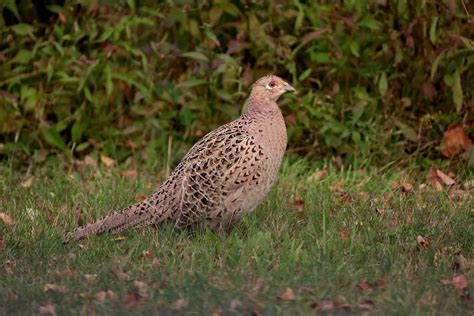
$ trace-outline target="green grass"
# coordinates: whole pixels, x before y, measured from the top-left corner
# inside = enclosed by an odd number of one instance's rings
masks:
[[[169,225],[158,229],[150,228],[128,231],[123,240],[114,240],[112,235],[103,235],[77,243],[62,245],[62,234],[76,225],[79,218],[87,222],[110,210],[125,206],[150,193],[163,177],[163,173],[141,169],[136,179],[120,176],[116,169],[99,168],[98,172],[90,168],[78,170],[55,163],[29,170],[34,176],[33,184],[25,189],[21,184],[29,177],[0,165],[0,212],[9,214],[16,222],[10,226],[0,221],[0,237],[4,242],[0,260],[0,314],[33,314],[41,305],[54,304],[58,314],[108,314],[179,313],[200,315],[215,312],[231,315],[258,312],[265,314],[314,314],[312,307],[329,308],[334,304],[334,311],[369,312],[373,314],[466,314],[474,309],[473,302],[466,291],[457,294],[450,285],[444,285],[439,282],[461,274],[467,275],[472,290],[473,270],[454,270],[455,254],[460,253],[469,260],[474,257],[473,201],[469,196],[454,201],[444,192],[435,192],[430,186],[418,187],[425,180],[423,175],[412,192],[405,193],[393,185],[402,173],[364,170],[336,170],[330,166],[328,174],[321,180],[308,183],[307,178],[315,169],[304,162],[292,163],[286,160],[277,184],[257,211],[246,217],[228,235],[216,235],[209,231],[175,231]],[[112,290],[119,297],[101,302],[95,296],[100,290]],[[292,288],[296,300],[284,301],[276,297],[287,288]],[[66,286],[66,292],[43,291],[46,283]],[[137,294],[138,304],[126,307],[126,293]],[[148,287],[141,297],[133,282],[137,280],[147,283]],[[426,249],[417,244],[418,234],[431,241]],[[364,300],[373,302],[375,308],[368,310],[358,306]],[[304,202],[304,211],[294,201],[298,195]],[[370,290],[362,290],[358,285],[363,282],[369,284]],[[87,280],[86,274],[97,274],[96,280]],[[232,299],[238,307],[231,310]]]

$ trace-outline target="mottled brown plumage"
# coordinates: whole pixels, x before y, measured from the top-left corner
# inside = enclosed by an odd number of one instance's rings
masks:
[[[283,93],[295,90],[280,78],[275,76],[266,76],[255,82],[252,89],[246,111],[236,120],[220,127],[207,134],[192,147],[176,168],[151,196],[145,200],[67,233],[64,241],[78,240],[88,236],[108,232],[117,233],[130,228],[161,223],[168,219],[177,226],[190,226],[204,224],[212,228],[230,225],[243,215],[253,210],[267,194],[274,182],[287,145],[286,127],[280,110],[276,102]]]

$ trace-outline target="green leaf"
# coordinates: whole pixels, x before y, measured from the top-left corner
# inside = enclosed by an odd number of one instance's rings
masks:
[[[358,42],[356,41],[352,41],[350,44],[350,49],[353,54],[357,57],[360,57],[359,50],[360,52],[360,47]]]
[[[398,120],[395,123],[405,137],[407,139],[412,142],[417,142],[417,135],[414,129]]]
[[[208,62],[209,62],[209,58],[203,54],[199,52],[193,51],[195,52],[187,52],[182,54],[183,57],[186,57],[201,61]]]
[[[379,80],[378,86],[379,92],[382,97],[385,96],[386,93],[388,88],[388,84],[387,77],[385,72],[383,72],[380,77]]]
[[[75,149],[76,152],[81,152],[88,148],[91,145],[87,142],[83,142],[85,143],[82,143],[76,146]]]
[[[307,69],[301,73],[298,79],[299,81],[303,81],[311,74],[312,70],[313,69],[309,68]]]
[[[29,24],[24,23],[20,23],[20,24],[13,25],[12,27],[14,31],[17,35],[23,35],[21,36],[29,35],[33,35],[33,27]]]
[[[112,95],[113,89],[112,73],[111,70],[110,65],[107,64],[104,68],[105,82],[106,93],[109,98]]]
[[[26,64],[30,62],[33,57],[33,52],[30,50],[21,49],[17,54],[12,60],[12,62],[14,62],[22,64]]]
[[[431,67],[431,77],[430,75],[431,81],[433,81],[440,63],[443,59],[445,55],[445,52],[443,52],[439,54],[434,61]]]
[[[207,81],[203,79],[191,79],[184,81],[178,84],[179,87],[184,87],[188,88],[200,85],[207,84]]]
[[[456,111],[458,114],[461,111],[463,102],[463,92],[461,82],[460,73],[459,69],[456,71],[453,76],[453,83],[452,87],[453,97],[453,101],[455,105]]]
[[[370,16],[368,16],[359,21],[358,24],[361,28],[362,27],[375,31],[381,30],[382,28],[382,23]]]
[[[62,150],[66,150],[66,146],[58,131],[55,127],[45,127],[41,128],[41,134],[42,134],[45,141],[54,147]]]

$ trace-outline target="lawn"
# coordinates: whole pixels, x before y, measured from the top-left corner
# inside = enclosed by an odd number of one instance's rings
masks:
[[[474,202],[472,189],[464,186],[470,176],[459,177],[451,190],[437,191],[426,178],[426,172],[406,172],[391,168],[337,168],[332,164],[314,166],[306,162],[287,159],[284,163],[278,182],[262,205],[226,235],[217,235],[210,231],[176,231],[169,226],[131,230],[118,236],[104,235],[65,245],[61,242],[63,233],[81,222],[89,221],[111,210],[123,207],[150,193],[164,177],[164,168],[141,169],[66,164],[55,161],[19,173],[4,163],[0,168],[0,269],[0,314],[142,314],[146,313],[207,315],[266,314],[309,314],[317,312],[387,314],[474,314],[473,288],[474,270],[471,263],[474,256]]]

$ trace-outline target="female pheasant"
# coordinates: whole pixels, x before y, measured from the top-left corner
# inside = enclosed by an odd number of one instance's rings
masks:
[[[252,88],[246,110],[239,118],[208,133],[192,147],[175,169],[149,198],[78,228],[66,234],[65,242],[107,232],[117,233],[127,229],[152,224],[159,224],[169,219],[175,226],[188,226],[204,224],[212,228],[229,226],[243,215],[250,212],[259,204],[269,191],[276,178],[287,144],[286,129],[282,114],[276,102],[284,92],[295,91],[293,87],[277,76],[265,76],[256,81]]]

